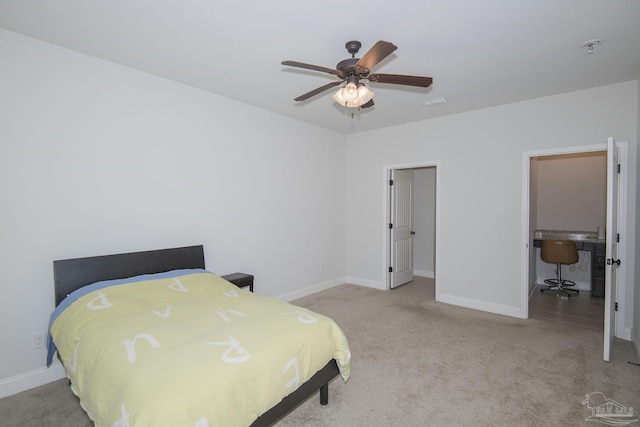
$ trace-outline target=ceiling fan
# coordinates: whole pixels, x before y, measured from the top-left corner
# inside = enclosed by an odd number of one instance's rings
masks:
[[[370,82],[425,87],[429,87],[432,83],[432,77],[427,77],[391,74],[369,74],[372,68],[398,48],[392,43],[380,40],[361,58],[354,57],[361,47],[360,41],[348,41],[345,46],[352,57],[339,62],[334,69],[288,60],[282,62],[283,65],[323,72],[337,76],[340,80],[329,83],[297,97],[294,101],[304,101],[331,88],[346,82],[345,86],[339,89],[332,97],[338,104],[351,108],[368,108],[374,106],[373,97],[374,93],[367,88],[359,81],[365,79]]]

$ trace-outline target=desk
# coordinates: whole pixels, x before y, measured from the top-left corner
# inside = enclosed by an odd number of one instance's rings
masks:
[[[537,230],[534,234],[533,247],[540,248],[544,239],[564,239],[574,241],[578,250],[586,251],[590,253],[591,269],[591,296],[599,298],[604,298],[605,288],[605,273],[606,245],[605,240],[597,239],[597,233],[593,232],[571,231],[545,230]]]

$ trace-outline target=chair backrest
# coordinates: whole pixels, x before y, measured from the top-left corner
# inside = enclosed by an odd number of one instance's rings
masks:
[[[541,255],[542,260],[548,263],[561,264],[573,264],[578,262],[579,258],[575,243],[570,240],[551,240],[545,239],[542,240]]]

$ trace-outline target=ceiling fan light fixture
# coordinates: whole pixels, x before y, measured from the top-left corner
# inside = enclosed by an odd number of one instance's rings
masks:
[[[358,108],[367,103],[373,98],[374,92],[369,90],[364,84],[359,84],[357,87],[355,83],[351,82],[344,87],[339,89],[332,97],[333,100],[342,106],[349,108]]]

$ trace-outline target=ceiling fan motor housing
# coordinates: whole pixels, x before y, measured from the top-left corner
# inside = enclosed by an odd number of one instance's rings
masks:
[[[346,50],[354,57],[361,47],[361,43],[358,41],[350,41],[345,44]]]
[[[359,58],[350,58],[341,61],[336,65],[336,69],[342,71],[346,76],[350,75],[355,74],[355,66],[356,64],[359,60]]]

